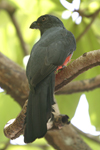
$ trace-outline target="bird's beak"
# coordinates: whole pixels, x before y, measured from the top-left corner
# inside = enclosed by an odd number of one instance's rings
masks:
[[[38,29],[39,27],[37,23],[37,21],[34,21],[30,26],[31,29]]]

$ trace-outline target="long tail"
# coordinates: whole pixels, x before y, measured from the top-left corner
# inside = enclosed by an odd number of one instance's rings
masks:
[[[24,142],[27,143],[33,142],[36,138],[40,138],[44,136],[46,134],[47,130],[47,125],[46,125],[48,120],[51,116],[51,107],[54,103],[53,92],[54,92],[55,78],[54,72],[51,74],[40,83],[36,86],[35,93],[36,94],[31,93],[33,92],[31,91],[30,90],[28,103],[27,110],[26,119],[25,123],[26,123],[24,134]]]

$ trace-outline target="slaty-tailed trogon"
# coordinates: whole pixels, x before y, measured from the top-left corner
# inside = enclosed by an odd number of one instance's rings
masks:
[[[55,83],[55,70],[63,65],[64,65],[65,60],[69,61],[71,55],[76,48],[76,44],[75,39],[73,35],[70,31],[66,30],[61,20],[54,16],[50,15],[44,15],[39,17],[36,21],[31,24],[30,28],[35,29],[39,29],[41,33],[41,37],[39,41],[33,46],[27,66],[26,71],[26,73],[28,80],[30,88],[30,92],[29,94],[27,110],[25,122],[24,139],[25,143],[29,143],[34,141],[36,138],[40,138],[44,136],[46,134],[47,130],[47,121],[50,119],[51,115],[52,105],[55,103],[53,95]]]

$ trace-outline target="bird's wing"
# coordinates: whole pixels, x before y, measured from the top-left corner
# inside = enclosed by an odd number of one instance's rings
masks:
[[[46,75],[54,70],[58,66],[62,65],[67,57],[74,52],[76,48],[76,44],[75,39],[72,33],[68,31],[65,29],[61,29],[57,34],[55,39],[54,37],[54,42],[52,39],[52,43],[47,46],[46,49],[45,59],[44,64],[41,69],[41,74],[46,74]]]
[[[31,88],[34,87],[40,82],[44,79],[51,73],[55,70],[56,70],[57,67],[54,65],[46,62],[46,51],[48,48],[48,46],[44,47],[39,45],[35,48],[33,46],[33,54],[32,52],[28,62],[26,70],[26,74],[29,82],[29,84]]]
[[[66,30],[67,29],[63,29],[61,30],[60,30],[58,35],[57,36],[57,37],[54,42],[53,42],[48,46],[47,53],[47,59],[46,59],[48,63],[58,66],[62,65],[67,57],[75,51],[76,47],[76,42],[74,37],[72,33],[71,32]]]
[[[41,42],[38,42],[36,47],[35,47],[33,51],[33,56],[34,57],[30,58],[27,68],[29,83],[35,85],[36,85],[44,79],[51,73],[55,70],[56,70],[57,66],[59,66],[63,64],[66,58],[67,57],[76,49],[76,45],[75,40],[73,34],[65,29],[63,29],[56,33],[55,35],[54,33],[54,37],[50,37],[50,35],[46,40],[45,38],[45,42],[41,44]]]

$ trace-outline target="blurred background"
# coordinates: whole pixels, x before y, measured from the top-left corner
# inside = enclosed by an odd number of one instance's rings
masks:
[[[39,0],[0,0],[0,51],[9,58],[18,64],[25,69],[28,57],[31,51],[31,49],[35,42],[40,38],[40,34],[38,30],[33,30],[29,29],[30,24],[34,21],[40,16],[46,14],[51,14],[56,16],[61,19],[67,29],[73,33],[76,39],[77,44],[77,48],[73,55],[72,60],[74,60],[86,52],[95,50],[100,49],[100,1],[98,0]],[[56,95],[56,98],[61,114],[67,114],[71,118],[71,123],[81,130],[80,134],[87,144],[94,150],[100,150],[100,88],[94,88],[96,89],[87,91],[74,93],[70,94],[60,95]],[[6,138],[3,133],[3,128],[6,123],[11,119],[17,116],[21,109],[17,102],[9,95],[4,90],[0,88],[0,150],[9,150],[24,149],[22,150],[28,149],[30,150],[34,148],[34,150],[53,150],[53,148],[48,144],[44,138],[37,140],[33,143],[26,146],[23,141],[23,136],[15,140],[11,140],[9,144],[9,139]],[[75,80],[80,80],[89,79],[95,77],[100,74],[100,66],[91,69],[78,76]],[[94,140],[87,138],[88,133],[89,134],[93,135]]]

